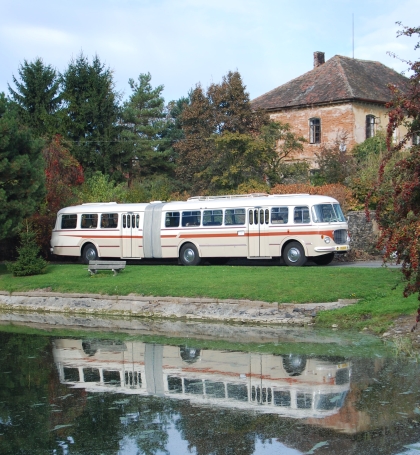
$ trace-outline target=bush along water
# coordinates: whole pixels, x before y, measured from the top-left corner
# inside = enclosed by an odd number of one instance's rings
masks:
[[[17,248],[18,257],[16,261],[7,263],[7,270],[15,276],[26,276],[44,273],[48,262],[41,257],[40,256],[40,248],[36,242],[36,234],[30,227],[28,223],[25,228],[19,233],[20,241],[20,247]]]

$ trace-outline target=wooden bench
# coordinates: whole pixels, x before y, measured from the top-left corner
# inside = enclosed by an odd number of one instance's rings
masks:
[[[91,274],[91,275],[96,274],[98,270],[111,270],[114,272],[114,276],[117,275],[118,271],[124,269],[126,265],[126,261],[107,261],[95,260],[93,261],[89,261],[89,265],[88,270]]]

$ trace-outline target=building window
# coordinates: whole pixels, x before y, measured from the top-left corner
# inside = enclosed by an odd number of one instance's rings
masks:
[[[412,145],[420,145],[420,133],[413,133],[412,138]]]
[[[366,139],[370,138],[375,136],[375,116],[373,115],[367,115],[366,118]]]
[[[321,143],[321,120],[318,118],[312,118],[309,120],[310,132],[310,143],[313,144],[317,144]]]

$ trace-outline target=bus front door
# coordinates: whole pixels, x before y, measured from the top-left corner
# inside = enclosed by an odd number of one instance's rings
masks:
[[[141,231],[139,230],[140,220],[140,216],[138,213],[134,213],[126,213],[122,215],[122,257],[127,258],[137,258],[142,257],[142,240]]]
[[[248,209],[248,258],[269,258],[269,232],[268,228],[269,220],[269,209],[255,208],[251,209]]]

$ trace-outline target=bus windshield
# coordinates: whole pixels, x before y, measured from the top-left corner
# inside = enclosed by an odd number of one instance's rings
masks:
[[[343,213],[339,204],[335,203],[335,204],[326,203],[324,204],[319,204],[312,207],[313,220],[317,223],[328,222],[345,222],[345,218]]]

